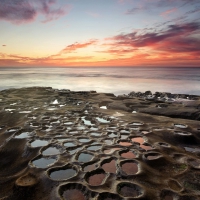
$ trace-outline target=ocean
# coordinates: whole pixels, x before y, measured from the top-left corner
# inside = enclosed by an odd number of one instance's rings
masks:
[[[133,91],[138,92],[138,91],[143,92],[150,90],[153,92],[159,91],[160,92],[168,92],[182,94],[191,94],[200,95],[200,68],[171,68],[173,67],[165,68],[149,68],[139,67],[129,68],[125,67],[117,68],[112,67],[108,68],[71,68],[27,68],[6,68],[0,67],[0,90],[25,87],[38,86],[51,87],[57,89],[68,89],[74,91],[87,91],[94,90],[98,92],[113,93],[116,95],[127,94]]]

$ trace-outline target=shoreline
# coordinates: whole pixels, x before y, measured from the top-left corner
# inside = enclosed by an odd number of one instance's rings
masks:
[[[94,199],[99,200],[108,198],[113,199],[128,199],[133,198],[154,200],[178,198],[178,200],[187,199],[197,200],[200,196],[199,190],[200,186],[198,169],[200,169],[200,122],[200,96],[183,94],[157,93],[153,94],[149,91],[144,93],[138,92],[132,92],[127,95],[116,95],[109,93],[98,93],[94,91],[81,91],[59,90],[48,87],[32,87],[30,88],[10,89],[0,91],[0,180],[0,199],[32,199],[36,200],[43,199]]]
[[[164,98],[160,100],[162,100],[165,101],[170,98],[174,100],[171,101],[181,98],[180,99],[196,100],[200,99],[200,95],[196,94],[178,93],[165,92],[157,91],[153,93],[152,91],[148,90],[144,92],[138,91],[132,91],[127,94],[119,94],[119,95],[109,92],[109,94],[112,94],[116,97],[127,97],[131,98],[138,97],[151,100],[149,99]],[[31,86],[29,87],[9,88],[0,90],[0,92],[10,90],[28,89],[32,89],[36,88],[41,89],[51,89],[56,91],[65,92],[81,93],[82,92],[89,93],[91,92],[108,94],[107,92],[99,92],[95,90],[78,90],[74,91],[69,89],[58,89],[48,86],[50,87],[40,86]]]

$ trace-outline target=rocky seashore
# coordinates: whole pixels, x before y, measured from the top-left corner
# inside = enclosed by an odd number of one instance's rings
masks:
[[[164,93],[157,92],[153,94],[149,91],[142,93],[131,92],[130,94],[117,96],[109,93],[98,93],[94,91],[85,91],[75,92],[68,90],[58,90],[47,87],[34,87],[30,88],[12,89],[0,91],[0,200],[57,200],[61,199],[72,200],[85,200],[89,199],[98,200],[129,200],[133,199],[150,200],[200,200],[200,96]]]

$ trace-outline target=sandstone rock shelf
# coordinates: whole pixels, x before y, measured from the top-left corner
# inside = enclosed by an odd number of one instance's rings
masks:
[[[68,199],[72,200],[85,199],[102,200],[121,199],[128,200],[133,199],[166,200],[170,199],[183,200],[200,200],[200,97],[196,95],[188,95],[164,93],[157,92],[153,94],[149,91],[142,93],[131,92],[130,94],[117,96],[109,93],[98,93],[94,91],[81,91],[59,90],[48,87],[34,87],[30,88],[12,89],[0,91],[0,200],[51,200]]]

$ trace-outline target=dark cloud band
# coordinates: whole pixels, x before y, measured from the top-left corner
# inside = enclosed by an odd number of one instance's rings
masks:
[[[35,1],[29,0],[1,0],[0,3],[0,20],[3,20],[18,24],[23,23],[27,23],[33,21],[39,14],[44,16],[44,22],[50,21],[58,18],[63,15],[67,13],[66,9],[58,7],[57,4],[57,0],[33,0]]]

